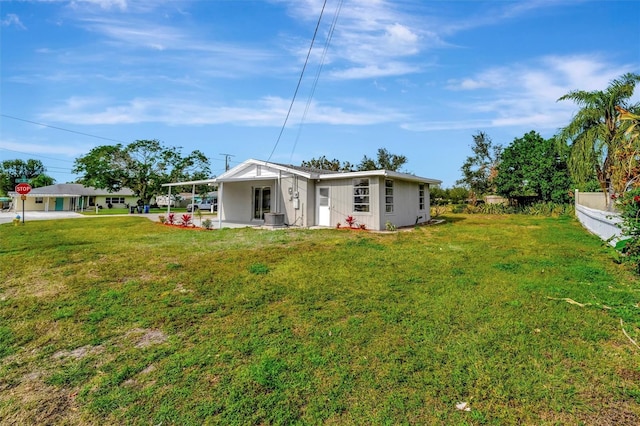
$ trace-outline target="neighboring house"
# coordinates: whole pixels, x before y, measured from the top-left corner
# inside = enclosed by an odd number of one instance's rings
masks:
[[[372,230],[384,230],[388,221],[397,227],[408,226],[430,221],[429,187],[442,181],[408,174],[384,170],[349,172],[338,172],[313,169],[249,159],[214,179],[206,181],[199,181],[198,184],[218,184],[218,221],[225,222],[256,224],[300,226],[304,227],[317,226],[335,227],[338,223],[347,227],[346,218],[351,215],[358,224]],[[176,187],[179,183],[165,185]]]
[[[129,189],[125,189],[115,192],[109,192],[104,189],[99,189],[78,184],[57,184],[33,189],[26,196],[24,203],[24,209],[30,211],[78,211],[97,208],[95,207],[109,208],[109,204],[114,208],[124,208],[131,204],[135,206],[137,199]],[[22,211],[22,203],[21,196],[14,192],[8,193],[12,199],[12,207],[14,211]]]

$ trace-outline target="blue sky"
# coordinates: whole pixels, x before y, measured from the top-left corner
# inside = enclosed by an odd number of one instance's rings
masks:
[[[158,139],[167,145],[182,147],[184,154],[198,148],[211,159],[213,175],[224,172],[224,154],[232,154],[231,166],[250,158],[293,164],[320,156],[358,163],[364,155],[374,157],[379,147],[409,158],[404,171],[442,180],[445,187],[453,186],[460,177],[460,166],[471,153],[472,135],[484,130],[495,143],[505,145],[533,129],[548,138],[569,122],[577,106],[556,100],[571,90],[604,90],[610,81],[627,72],[640,72],[640,2],[634,1],[527,0],[521,1],[327,0],[312,52],[286,127],[279,138],[322,8],[323,0],[0,0],[1,40],[0,159],[39,158],[58,183],[72,181],[73,160],[98,145],[128,143],[138,139]]]

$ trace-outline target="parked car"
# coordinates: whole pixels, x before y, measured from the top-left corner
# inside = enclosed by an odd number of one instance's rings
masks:
[[[195,210],[212,211],[216,211],[217,209],[217,203],[213,200],[204,200],[204,201],[197,203],[193,204],[193,203],[188,204],[186,208],[187,212],[191,212]]]
[[[170,204],[171,207],[175,207],[176,203],[176,199],[175,196],[170,196],[172,197],[166,196],[156,196],[156,203],[158,207],[166,207]]]

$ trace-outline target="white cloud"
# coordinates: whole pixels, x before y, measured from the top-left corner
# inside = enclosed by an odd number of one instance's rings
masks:
[[[423,30],[421,25],[411,16],[400,12],[394,3],[384,0],[355,0],[343,3],[329,50],[327,63],[331,63],[332,68],[327,71],[332,77],[345,79],[386,77],[414,73],[420,70],[420,66],[415,63],[418,54],[423,50],[425,43],[439,44],[440,42],[435,34]],[[317,21],[322,5],[321,1],[313,0],[299,1],[285,1],[295,19],[303,19],[310,22]],[[335,9],[326,8],[324,21],[331,22]],[[393,66],[379,65],[393,62]],[[312,58],[321,58],[317,52]],[[302,57],[303,48],[297,51]],[[327,28],[321,37],[326,36]],[[324,46],[323,42],[317,45]]]
[[[343,79],[356,79],[375,78],[391,76],[399,76],[414,73],[418,71],[416,67],[405,63],[393,62],[395,63],[377,64],[372,64],[360,67],[354,67],[342,70],[332,70],[329,75],[334,78]]]
[[[613,79],[624,73],[633,71],[632,67],[616,65],[594,55],[586,56],[579,55],[565,56],[554,56],[539,57],[525,64],[497,67],[481,71],[476,74],[448,82],[448,89],[454,91],[453,100],[445,107],[449,111],[455,111],[456,120],[407,123],[402,128],[415,131],[476,128],[517,127],[528,129],[557,129],[567,124],[578,107],[569,101],[558,102],[559,98],[573,90],[604,90]]]
[[[142,21],[138,22],[132,20],[124,21],[114,19],[98,17],[94,17],[83,20],[85,29],[102,35],[113,41],[130,46],[140,46],[160,50],[182,46],[189,46],[185,39],[185,35],[180,31],[168,26],[163,26],[158,24],[148,23]]]
[[[253,126],[282,126],[291,100],[277,97],[267,97],[254,101],[239,102],[234,105],[215,105],[210,101],[186,101],[187,96],[166,98],[138,98],[125,102],[113,103],[105,99],[71,97],[63,104],[41,114],[39,119],[49,122],[83,125],[112,125],[146,123],[157,123],[174,126],[196,126],[218,124],[231,124]],[[351,110],[341,107],[311,103],[305,118],[305,124],[354,125],[366,125],[406,120],[406,116],[394,110],[365,106],[365,102],[350,100]],[[298,124],[303,116],[304,105],[297,103],[288,122],[292,126]]]
[[[11,139],[8,140],[4,139],[0,143],[0,148],[5,150],[18,152],[19,153],[45,155],[61,155],[72,158],[85,153],[88,151],[87,146],[71,146],[67,144],[63,145],[52,144],[49,142],[26,142],[23,140],[18,141]]]
[[[397,48],[396,53],[400,52],[397,50],[404,50],[404,54],[413,54],[418,52],[417,43],[419,39],[418,35],[406,26],[395,22],[393,25],[387,27],[386,32],[387,44],[393,48]]]
[[[5,18],[0,21],[0,25],[3,27],[15,26],[21,29],[27,29],[26,27],[21,21],[18,15],[11,13],[10,13],[5,16]]]
[[[97,6],[104,10],[118,9],[122,11],[126,10],[128,5],[126,0],[73,0],[69,3],[72,8],[77,8],[84,5]]]

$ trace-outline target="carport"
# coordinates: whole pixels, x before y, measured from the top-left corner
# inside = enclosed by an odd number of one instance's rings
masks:
[[[172,187],[192,186],[192,203],[195,203],[195,198],[196,192],[195,190],[196,186],[205,185],[214,186],[215,182],[215,179],[208,179],[204,180],[200,180],[181,182],[168,183],[161,185],[164,187],[168,187],[168,199],[171,200],[172,192]],[[167,202],[167,214],[169,214],[171,210],[171,202]],[[221,203],[220,197],[218,197],[218,203]]]

